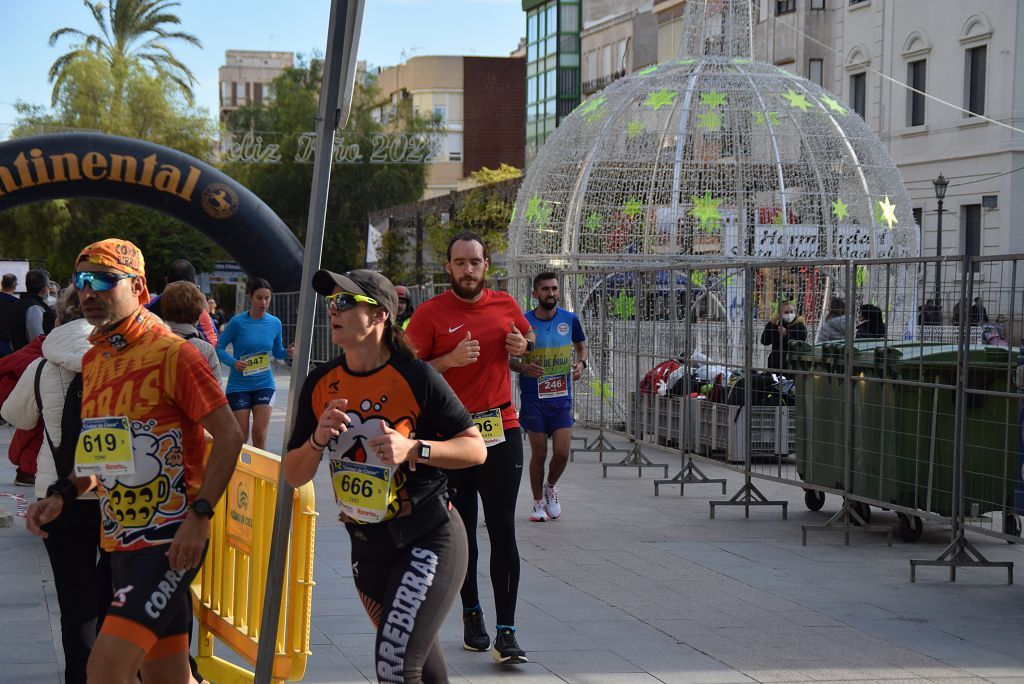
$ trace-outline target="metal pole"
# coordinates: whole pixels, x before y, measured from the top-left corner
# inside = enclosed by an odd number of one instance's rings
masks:
[[[943,207],[943,199],[939,198],[938,203],[937,240],[937,260],[935,266],[935,305],[941,309],[941,278],[942,256],[942,229]]]
[[[306,234],[306,241],[295,337],[296,347],[287,407],[288,426],[281,454],[287,453],[287,440],[294,425],[299,389],[308,372],[315,312],[315,295],[310,286],[310,277],[320,266],[335,134],[340,118],[339,105],[345,47],[346,24],[349,0],[332,0],[328,36],[317,119],[316,153]],[[277,640],[277,634],[287,556],[286,552],[291,522],[293,490],[284,479],[282,472],[278,482],[276,507],[260,628],[254,684],[271,684]]]

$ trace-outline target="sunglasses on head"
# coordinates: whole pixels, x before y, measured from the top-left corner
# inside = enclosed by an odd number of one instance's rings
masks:
[[[116,287],[119,281],[126,279],[132,279],[138,277],[134,275],[105,272],[96,272],[82,271],[74,273],[72,282],[74,287],[77,291],[82,291],[88,285],[94,292],[102,292],[110,290]]]
[[[380,305],[378,301],[370,297],[363,295],[345,292],[340,292],[334,294],[325,296],[325,301],[329,309],[338,312],[346,311],[356,306],[357,303],[361,302],[376,306]]]

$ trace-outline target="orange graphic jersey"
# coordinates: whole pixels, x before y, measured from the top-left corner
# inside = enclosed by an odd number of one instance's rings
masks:
[[[418,360],[392,359],[382,367],[368,373],[355,373],[346,368],[343,356],[316,369],[306,378],[299,400],[295,428],[289,441],[288,450],[300,447],[315,430],[321,413],[332,399],[346,399],[350,422],[346,431],[328,441],[328,458],[380,465],[379,461],[367,441],[382,434],[382,422],[406,437],[424,439],[449,438],[473,426],[472,420],[451,389],[437,371]],[[411,514],[419,502],[430,496],[439,496],[445,491],[448,481],[440,469],[425,465],[412,471],[403,463],[395,472],[392,479],[392,496],[384,520]]]
[[[134,475],[99,475],[103,530],[103,547],[109,551],[127,551],[170,543],[202,482],[205,471],[205,441],[200,419],[228,402],[203,356],[188,342],[169,331],[155,315],[140,307],[114,330],[92,335],[90,342],[94,345],[83,358],[82,418],[126,417],[130,421]]]

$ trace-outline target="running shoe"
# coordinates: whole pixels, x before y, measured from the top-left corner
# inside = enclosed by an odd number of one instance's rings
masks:
[[[553,520],[559,518],[561,513],[561,508],[559,503],[557,494],[558,490],[557,486],[546,484],[544,492],[544,507],[549,518]]]
[[[497,663],[505,665],[520,664],[528,662],[525,652],[519,645],[516,639],[514,628],[503,627],[497,631],[492,650],[492,656]]]
[[[463,646],[465,650],[480,652],[486,651],[490,645],[490,641],[481,610],[477,609],[470,611],[463,611],[464,633],[464,642]]]
[[[544,500],[536,500],[528,520],[538,522],[542,522],[548,520],[548,514],[546,509]]]

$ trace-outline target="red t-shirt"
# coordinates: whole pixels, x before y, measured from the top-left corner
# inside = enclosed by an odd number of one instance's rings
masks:
[[[505,349],[505,339],[510,330],[510,321],[524,335],[532,329],[515,300],[507,293],[484,289],[480,299],[472,303],[462,300],[450,290],[429,300],[417,308],[406,330],[406,334],[422,360],[429,361],[451,352],[468,334],[480,343],[480,355],[476,362],[466,366],[450,368],[442,375],[468,411],[473,414],[502,406],[502,422],[505,429],[519,427],[516,411],[512,404],[509,356]]]

